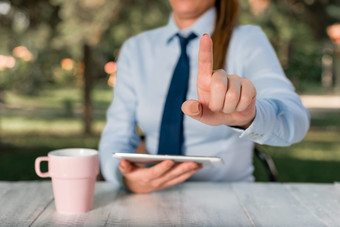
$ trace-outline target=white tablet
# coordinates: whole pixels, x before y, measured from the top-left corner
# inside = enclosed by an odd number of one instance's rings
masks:
[[[222,158],[214,156],[195,156],[173,155],[167,155],[149,154],[127,153],[113,153],[113,158],[124,159],[135,163],[150,164],[154,164],[160,162],[164,160],[172,160],[176,162],[180,162],[191,161],[195,162],[200,163],[204,166],[222,166],[224,163]]]

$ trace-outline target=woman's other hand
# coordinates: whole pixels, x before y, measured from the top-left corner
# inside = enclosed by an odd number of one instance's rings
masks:
[[[138,166],[126,160],[121,160],[119,165],[119,169],[123,176],[125,186],[131,191],[137,193],[146,193],[163,189],[167,188],[182,182],[186,180],[200,169],[202,168],[202,165],[194,162],[184,162],[178,164],[171,160],[166,160],[159,163],[151,167],[147,168]]]

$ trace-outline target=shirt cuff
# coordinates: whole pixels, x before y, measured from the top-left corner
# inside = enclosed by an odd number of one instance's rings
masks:
[[[240,134],[240,138],[247,138],[254,142],[261,144],[264,144],[265,142],[270,136],[274,128],[276,115],[275,117],[275,110],[273,106],[270,101],[270,100],[265,99],[261,99],[256,102],[255,106],[256,110],[256,114],[254,119],[251,125],[245,130],[235,128],[234,130],[238,131],[242,134]]]

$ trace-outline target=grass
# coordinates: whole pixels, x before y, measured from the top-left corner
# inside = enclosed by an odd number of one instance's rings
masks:
[[[305,138],[302,142],[293,145],[289,147],[282,147],[260,146],[260,149],[273,157],[279,172],[279,181],[284,182],[331,182],[340,181],[340,169],[340,142],[338,138],[339,131],[325,131],[321,128],[312,128],[307,134]],[[267,181],[266,175],[261,164],[256,159],[255,168],[257,172],[258,181]]]
[[[92,94],[93,106],[93,135],[84,135],[82,121],[82,94],[80,88],[72,87],[66,87],[62,88],[52,87],[47,88],[41,91],[39,96],[35,97],[25,96],[19,95],[15,93],[7,92],[5,96],[5,105],[1,106],[0,119],[0,180],[39,180],[34,171],[34,161],[37,156],[45,156],[49,151],[67,147],[72,147],[97,148],[101,132],[105,123],[105,113],[111,101],[112,95],[112,89],[104,85],[100,85],[95,87]]]
[[[5,99],[6,103],[1,106],[0,119],[0,180],[39,180],[34,171],[34,161],[37,156],[44,156],[51,150],[68,147],[78,147],[97,148],[101,131],[105,123],[105,114],[112,97],[112,89],[104,85],[97,85],[92,94],[94,112],[93,129],[93,135],[88,136],[82,134],[82,94],[80,89],[75,87],[66,87],[62,88],[52,87],[42,90],[40,96],[32,97],[23,96],[13,93],[6,93]],[[312,112],[311,128],[302,142],[288,147],[259,146],[261,150],[271,155],[275,162],[279,172],[279,182],[331,182],[340,181],[340,144],[339,136],[340,128],[339,111],[322,111],[320,112]],[[267,174],[261,162],[254,158],[255,174],[257,181],[268,181]]]
[[[76,147],[92,148],[96,149],[99,141],[99,135],[85,136],[81,134],[69,134],[64,135],[41,133],[36,133],[20,134],[14,133],[16,134],[7,134],[2,137],[2,145],[0,155],[0,180],[7,180],[11,181],[16,180],[37,180],[42,178],[37,177],[34,171],[34,161],[37,156],[46,156],[47,152],[53,150],[67,147],[71,148]]]

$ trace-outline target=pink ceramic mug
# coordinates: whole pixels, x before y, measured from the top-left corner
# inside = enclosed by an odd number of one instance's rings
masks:
[[[35,170],[38,176],[43,177],[51,177],[52,179],[53,191],[55,200],[56,210],[61,213],[82,213],[91,210],[92,208],[96,178],[99,172],[98,152],[92,149],[76,148],[70,148],[68,149],[62,149],[49,152],[47,157],[38,157],[35,161]],[[48,172],[41,172],[40,167],[40,163],[44,161],[48,162]]]

